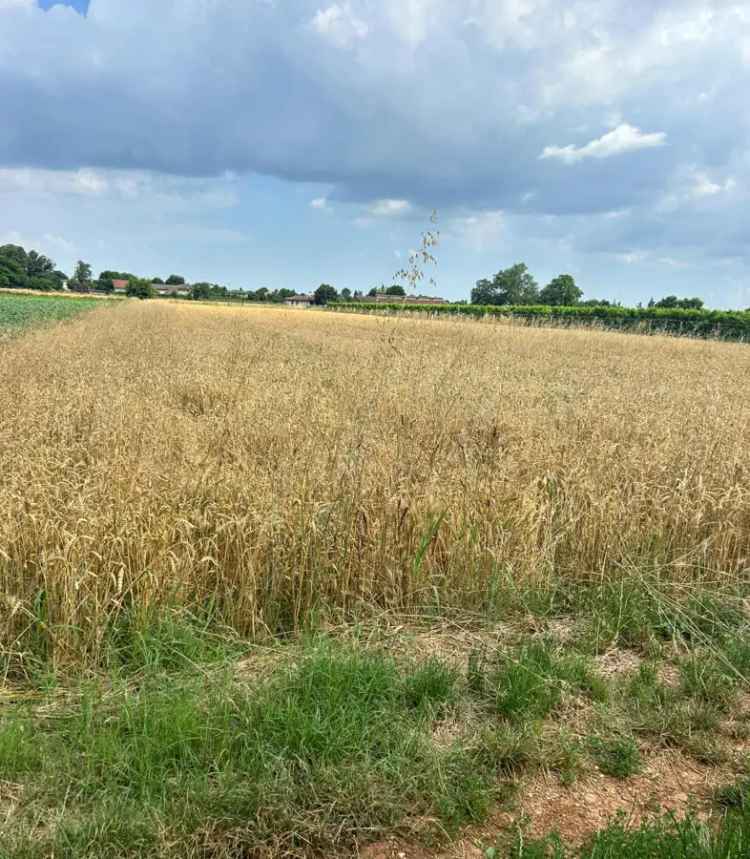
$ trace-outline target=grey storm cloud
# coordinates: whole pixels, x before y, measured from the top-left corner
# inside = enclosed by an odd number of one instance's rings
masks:
[[[0,167],[138,169],[189,177],[216,176],[228,171],[262,173],[293,181],[330,183],[334,200],[408,199],[421,206],[569,217],[620,212],[585,233],[588,243],[669,244],[708,228],[723,235],[714,245],[728,254],[748,233],[737,225],[748,202],[750,177],[750,117],[746,103],[750,74],[750,6],[727,0],[473,0],[171,0],[92,0],[86,18],[61,5],[43,13],[33,0],[0,0],[0,97],[6,120],[0,128]]]

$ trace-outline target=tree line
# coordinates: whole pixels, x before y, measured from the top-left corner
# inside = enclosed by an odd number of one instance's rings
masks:
[[[66,282],[71,291],[113,293],[115,280],[127,281],[127,295],[146,299],[154,295],[153,285],[188,286],[183,275],[171,274],[164,281],[160,277],[144,278],[129,272],[104,270],[94,279],[91,265],[80,259],[70,279],[46,256],[33,250],[28,252],[19,245],[0,245],[0,288],[19,288],[46,291],[60,290]],[[485,306],[545,306],[556,307],[597,306],[621,306],[603,299],[583,299],[583,292],[570,274],[560,274],[541,289],[524,262],[520,262],[498,272],[492,277],[478,280],[471,291],[470,304]],[[268,303],[282,303],[298,294],[295,290],[284,288],[272,290],[264,287],[254,290],[233,290],[215,283],[200,282],[189,285],[189,300],[231,300]],[[381,294],[401,297],[406,295],[405,287],[397,284],[375,288],[366,293],[345,288],[339,292],[331,284],[323,283],[313,292],[314,302],[319,305],[342,301],[364,302]],[[671,295],[659,300],[650,299],[648,308],[681,309],[702,309],[705,303],[699,298],[681,298]]]
[[[68,277],[64,273],[56,269],[55,263],[47,257],[33,250],[27,253],[23,247],[9,244],[0,247],[0,288],[14,288],[31,289],[43,291],[52,291],[61,289]]]
[[[478,280],[471,294],[471,303],[476,305],[491,306],[547,306],[554,307],[599,306],[606,307],[619,305],[603,299],[582,300],[584,294],[570,274],[561,274],[551,280],[547,285],[540,289],[525,263],[520,262],[496,273],[493,277]],[[657,301],[652,298],[648,303],[648,308],[685,309],[703,309],[705,303],[699,298],[681,298],[671,295]]]

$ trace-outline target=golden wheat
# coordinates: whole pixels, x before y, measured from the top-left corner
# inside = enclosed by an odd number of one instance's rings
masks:
[[[27,336],[0,348],[0,646],[18,656],[41,641],[55,660],[96,658],[109,624],[123,609],[210,605],[218,618],[245,634],[296,626],[321,607],[354,610],[363,605],[402,609],[437,602],[478,607],[498,575],[531,582],[555,576],[592,577],[645,566],[670,577],[737,576],[750,567],[749,348],[742,345],[439,320],[363,317],[281,309],[213,307],[147,302],[97,310],[86,318]]]

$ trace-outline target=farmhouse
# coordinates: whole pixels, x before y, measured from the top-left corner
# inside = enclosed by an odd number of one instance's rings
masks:
[[[191,291],[191,287],[187,284],[171,285],[159,283],[152,283],[151,286],[154,294],[164,297],[186,297],[190,295]],[[114,294],[126,294],[129,281],[124,279],[113,279]]]
[[[190,285],[186,284],[171,285],[167,284],[153,283],[152,288],[155,294],[165,297],[185,297],[190,295],[191,291]]]
[[[450,303],[442,298],[431,296],[418,296],[408,295],[402,296],[379,293],[374,296],[375,303],[382,304],[397,304],[444,305]]]
[[[309,307],[315,304],[315,295],[296,295],[285,299],[285,305],[289,307]]]

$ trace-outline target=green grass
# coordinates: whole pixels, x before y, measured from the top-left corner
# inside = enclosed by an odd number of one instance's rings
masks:
[[[433,837],[484,817],[497,790],[492,769],[469,741],[435,744],[431,735],[439,714],[448,710],[455,695],[456,674],[434,661],[399,665],[385,654],[319,640],[308,643],[298,658],[274,670],[268,679],[247,685],[235,681],[229,672],[165,675],[162,670],[142,672],[136,687],[121,682],[84,688],[76,705],[49,716],[22,711],[6,716],[0,724],[0,779],[24,785],[24,803],[11,832],[0,833],[0,855],[6,857],[182,856],[206,850],[206,855],[248,855],[256,849],[309,855],[351,847],[361,832],[374,836],[406,825],[409,818],[430,821]],[[65,796],[65,813],[59,826],[36,827],[40,811],[60,803]]]
[[[691,814],[681,821],[670,816],[647,822],[634,829],[623,820],[616,820],[579,848],[568,847],[555,835],[540,840],[530,840],[519,835],[512,844],[498,848],[489,848],[484,854],[491,859],[510,857],[514,859],[741,859],[750,855],[750,814],[745,809],[739,813],[730,813],[714,824],[701,822]]]
[[[578,642],[581,647],[595,653],[601,653],[614,646],[631,649],[648,654],[657,653],[666,644],[687,648],[711,644],[724,639],[746,622],[736,592],[718,593],[694,586],[682,592],[677,588],[643,576],[581,588],[574,593],[572,611],[588,619],[582,626]]]
[[[553,640],[541,640],[520,646],[515,650],[487,660],[480,654],[473,654],[470,660],[468,672],[470,686],[476,695],[487,703],[492,711],[509,720],[517,722],[544,719],[561,703],[564,693],[582,694],[594,700],[605,700],[607,696],[606,685],[597,676],[583,656],[562,653],[560,647]]]
[[[351,851],[356,845],[392,837],[431,846],[483,819],[500,804],[512,810],[515,792],[540,768],[567,786],[595,769],[624,780],[640,771],[652,749],[678,748],[707,766],[727,762],[731,739],[724,726],[750,669],[747,624],[735,593],[676,590],[645,580],[547,589],[543,593],[495,603],[487,629],[497,629],[495,608],[503,602],[510,620],[496,645],[466,646],[463,671],[440,658],[409,655],[410,632],[397,641],[391,628],[370,627],[365,619],[342,638],[318,635],[251,646],[218,625],[209,608],[201,614],[123,610],[105,631],[99,673],[85,677],[52,677],[42,658],[14,678],[22,685],[17,703],[0,703],[0,814],[4,820],[3,785],[11,785],[18,804],[0,836],[1,859],[190,856],[218,859],[243,856],[319,856]],[[750,831],[745,781],[717,795],[717,807],[728,816],[721,827],[659,820],[632,832],[615,823],[578,850],[555,840],[505,842],[499,856],[537,857],[729,857]],[[637,670],[608,677],[599,675],[594,656],[612,647],[629,648],[646,657]],[[565,618],[561,640],[544,631],[546,621]],[[731,722],[738,731],[746,723],[738,715]]]
[[[101,303],[98,299],[71,298],[56,296],[35,296],[26,294],[14,295],[7,293],[0,293],[0,336],[35,325],[60,321],[72,318],[85,310],[89,310]]]
[[[637,745],[633,739],[628,737],[618,737],[606,738],[595,736],[590,738],[589,743],[590,751],[597,764],[599,769],[603,774],[612,776],[620,779],[624,779],[639,772],[642,764],[639,750]]]

